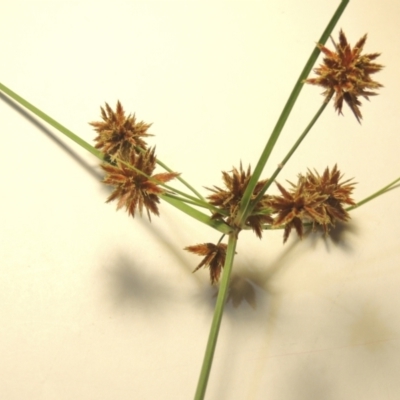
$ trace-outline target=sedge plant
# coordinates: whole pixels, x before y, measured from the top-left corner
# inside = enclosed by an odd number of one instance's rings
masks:
[[[156,156],[155,149],[148,146],[146,141],[151,124],[138,120],[135,114],[127,114],[119,101],[114,109],[107,103],[101,109],[101,120],[90,123],[96,133],[94,147],[5,86],[0,83],[0,90],[100,159],[104,175],[103,183],[114,188],[106,202],[116,201],[117,208],[125,208],[129,216],[147,215],[148,219],[159,214],[159,203],[164,200],[189,216],[219,232],[219,241],[190,244],[184,250],[201,257],[201,261],[194,267],[194,272],[204,268],[208,268],[211,285],[220,285],[207,345],[194,399],[204,399],[230,281],[237,243],[242,232],[250,230],[260,239],[271,229],[282,229],[284,243],[293,231],[301,238],[307,229],[320,230],[327,236],[337,222],[347,222],[350,218],[350,211],[390,190],[399,182],[398,178],[365,199],[357,202],[353,198],[354,180],[344,178],[337,165],[329,166],[323,171],[308,170],[299,173],[295,182],[289,182],[286,187],[276,180],[279,174],[316,122],[329,103],[333,102],[334,109],[341,115],[344,106],[348,107],[360,124],[362,119],[360,98],[370,99],[382,85],[373,79],[373,75],[382,69],[382,65],[375,63],[380,53],[365,54],[363,50],[368,36],[364,36],[353,46],[349,44],[344,32],[340,30],[337,43],[331,35],[349,0],[342,0],[317,43],[304,67],[255,167],[239,165],[222,173],[222,183],[207,187],[208,194],[203,195],[177,172],[172,170]],[[323,102],[308,125],[303,130],[284,158],[270,177],[261,179],[261,175],[304,84],[321,86],[324,90]],[[321,51],[323,55],[322,64],[314,69],[315,76],[308,77]],[[174,188],[173,180],[178,180],[186,187],[185,191]],[[280,193],[272,196],[269,192],[271,185]],[[330,36],[333,42],[330,48],[325,44]]]

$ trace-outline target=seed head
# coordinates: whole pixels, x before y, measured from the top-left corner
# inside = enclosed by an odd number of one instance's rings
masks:
[[[348,221],[350,217],[343,207],[344,204],[355,205],[354,201],[350,196],[354,187],[354,183],[349,183],[350,180],[340,182],[342,175],[335,165],[331,171],[327,167],[322,176],[309,170],[306,176],[299,175],[298,181],[296,185],[290,182],[291,188],[287,190],[277,183],[278,188],[281,193],[281,196],[272,196],[269,201],[269,205],[276,215],[273,222],[273,226],[284,226],[284,243],[288,238],[293,227],[301,239],[303,235],[303,223],[307,222],[311,222],[314,228],[321,227],[325,234],[329,233],[330,228],[335,225],[336,220],[344,221]]]
[[[210,278],[212,285],[218,282],[225,261],[227,245],[220,243],[216,245],[212,243],[204,243],[186,247],[185,250],[189,251],[198,255],[205,256],[198,266],[194,269],[193,273],[202,267],[209,267],[210,273]]]
[[[115,113],[106,102],[105,109],[101,107],[102,122],[92,122],[90,123],[94,128],[98,135],[95,139],[96,143],[95,147],[99,149],[112,159],[118,158],[129,158],[130,151],[138,147],[145,149],[148,147],[142,137],[152,136],[146,132],[151,125],[143,122],[137,122],[135,115],[130,115],[126,116],[121,104],[118,100]]]
[[[303,235],[303,221],[309,218],[312,220],[319,221],[320,223],[324,222],[324,215],[317,210],[321,203],[325,200],[326,196],[322,196],[317,193],[311,194],[306,189],[304,177],[300,176],[297,185],[292,184],[292,189],[288,191],[285,189],[278,183],[276,183],[281,195],[279,196],[272,196],[269,202],[270,207],[272,208],[273,212],[277,214],[273,222],[273,226],[284,226],[284,243],[288,238],[293,227],[301,239]]]
[[[235,168],[229,173],[224,171],[222,173],[226,190],[216,186],[207,189],[213,192],[208,198],[211,205],[217,206],[221,209],[221,213],[214,213],[212,218],[225,219],[228,224],[233,221],[238,211],[241,200],[252,175],[250,165],[247,171],[243,170],[241,163],[239,170]],[[254,208],[251,215],[247,218],[246,223],[255,233],[260,239],[262,235],[262,224],[271,223],[272,219],[269,215],[268,209],[266,207],[266,203],[268,196],[264,195],[260,202]],[[267,180],[262,180],[257,183],[251,199],[255,199]]]
[[[329,229],[335,225],[335,221],[338,220],[345,222],[349,220],[350,216],[343,206],[344,205],[355,205],[355,203],[351,196],[355,183],[350,179],[340,182],[343,176],[337,168],[336,164],[331,171],[327,167],[321,177],[316,170],[314,174],[313,172],[309,170],[306,176],[306,189],[310,194],[317,193],[326,197],[324,201],[321,204],[318,212],[324,215],[323,222],[314,221],[321,226],[325,233],[328,233]]]
[[[328,100],[334,93],[334,108],[341,115],[343,102],[346,102],[354,114],[359,123],[362,117],[359,107],[361,103],[358,97],[362,96],[369,101],[369,96],[378,95],[374,90],[384,86],[379,83],[371,79],[370,75],[379,71],[384,67],[382,65],[371,62],[381,55],[379,53],[365,54],[361,54],[367,38],[366,34],[360,39],[352,49],[348,43],[345,35],[341,29],[339,36],[339,43],[337,44],[332,40],[334,46],[336,51],[331,51],[321,44],[317,45],[325,56],[322,64],[313,70],[318,77],[306,79],[305,83],[322,86],[326,89],[323,93]]]
[[[114,190],[107,200],[107,202],[118,199],[117,210],[124,206],[130,215],[135,216],[135,210],[138,209],[141,216],[145,207],[150,221],[150,212],[156,215],[159,215],[157,204],[159,203],[159,195],[165,193],[165,190],[158,184],[167,182],[179,175],[178,173],[160,173],[152,175],[156,165],[155,148],[144,151],[138,154],[133,151],[130,151],[128,160],[116,159],[115,165],[107,163],[102,165],[103,169],[107,174],[103,181],[106,184],[115,186]]]

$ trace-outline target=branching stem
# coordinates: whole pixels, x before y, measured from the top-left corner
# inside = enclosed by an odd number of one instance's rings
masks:
[[[356,204],[347,208],[346,207],[346,211],[350,211],[357,208],[381,195],[394,188],[395,185],[400,182],[400,177],[398,178],[387,185],[373,194],[360,201]]]
[[[222,318],[223,310],[226,299],[233,262],[237,241],[237,232],[232,232],[229,237],[224,267],[213,318],[208,340],[202,367],[195,396],[195,400],[203,400],[205,395],[209,376],[213,359],[218,336]]]
[[[320,107],[315,115],[289,151],[278,167],[272,175],[265,184],[257,196],[254,201],[252,201],[250,205],[248,210],[248,214],[250,214],[255,205],[260,201],[262,197],[270,186],[274,181],[299,146],[320,116],[325,109],[331,98],[333,93],[326,99]],[[247,218],[247,215],[244,216]]]
[[[234,226],[240,226],[244,219],[244,215],[248,215],[247,210],[248,209],[252,194],[264,168],[275,145],[287,120],[303,86],[303,82],[308,76],[320,53],[320,49],[316,46],[312,52],[296,83],[278,120],[261,155],[259,160],[255,168],[251,179],[243,196],[238,213],[234,222]],[[325,44],[350,0],[342,0],[336,11],[324,31],[318,43]]]

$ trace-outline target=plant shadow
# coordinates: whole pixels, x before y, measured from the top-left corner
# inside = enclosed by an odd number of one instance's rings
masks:
[[[310,230],[307,234],[307,241],[310,247],[315,248],[322,239],[326,250],[329,254],[333,248],[339,249],[345,252],[351,252],[353,249],[351,243],[352,243],[351,236],[357,235],[359,231],[357,224],[353,219],[348,222],[337,221],[334,227],[330,229],[329,233],[325,234],[318,230],[314,231]]]
[[[348,252],[352,251],[351,241],[349,236],[357,234],[357,225],[352,221],[346,223],[337,223],[335,227],[326,236],[321,232],[311,230],[305,233],[303,240],[297,237],[288,244],[285,244],[279,256],[274,260],[265,265],[258,264],[248,265],[241,264],[234,266],[228,290],[226,303],[230,306],[225,309],[227,314],[234,314],[236,309],[246,305],[248,306],[250,310],[256,311],[260,304],[265,304],[270,296],[274,294],[274,290],[270,283],[276,274],[284,270],[287,266],[287,260],[295,249],[301,244],[309,247],[314,250],[319,242],[323,242],[327,253],[331,253],[333,247],[341,251]],[[217,288],[212,297],[212,308],[218,293]]]
[[[119,308],[128,308],[137,311],[159,313],[163,306],[168,304],[168,300],[172,298],[172,292],[166,285],[164,280],[155,275],[148,272],[137,261],[135,262],[125,255],[121,254],[108,265],[104,267],[103,272],[105,277],[107,289],[107,296],[111,301],[113,306]]]

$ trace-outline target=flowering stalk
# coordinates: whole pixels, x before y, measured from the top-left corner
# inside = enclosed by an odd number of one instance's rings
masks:
[[[235,252],[237,241],[237,232],[230,233],[226,253],[226,257],[224,265],[222,277],[215,308],[206,349],[201,370],[195,395],[195,400],[203,400],[205,395],[206,390],[213,359],[218,336],[222,318],[223,310],[226,299],[229,283]]]
[[[182,201],[190,202],[193,204],[201,207],[205,207],[211,209],[210,205],[206,202],[204,198],[203,199],[199,199],[179,190],[168,185],[164,182],[159,180],[155,176],[151,177],[142,170],[140,168],[136,168],[133,164],[123,160],[119,158],[115,158],[115,162],[117,162],[145,177],[164,187],[166,189],[171,193],[178,194],[184,197],[179,199]],[[174,178],[178,178],[180,176],[168,168],[163,168],[171,174],[175,174]],[[155,163],[159,164],[156,159]],[[140,154],[146,154],[144,152]]]
[[[36,107],[26,100],[4,85],[0,82],[0,90],[21,105],[59,131],[102,161],[104,161],[105,157],[103,153],[75,134],[67,128]],[[165,193],[158,196],[162,199],[191,217],[225,234],[228,234],[233,230],[223,222],[214,220],[209,216],[179,200],[177,200]],[[200,206],[206,207],[211,210],[214,208],[206,202],[198,200]],[[191,195],[183,194],[187,197],[194,199]],[[163,163],[163,168],[168,170]]]
[[[184,185],[198,197],[203,203],[203,204],[206,203],[206,202],[203,196],[191,185],[184,179],[179,175],[176,179],[182,183]],[[167,165],[157,158],[156,162],[159,165],[168,172],[173,172],[173,170],[167,166]],[[139,148],[139,151],[144,151],[144,149]]]
[[[298,147],[304,139],[326,107],[330,100],[332,95],[324,101],[315,115],[289,151],[278,167],[275,171],[267,181],[261,190],[258,194],[254,201],[252,201],[247,212],[251,212],[256,204],[259,202],[264,194],[275,180],[278,175],[294,153]]]
[[[361,123],[362,115],[359,107],[361,104],[359,97],[363,97],[369,101],[369,96],[374,96],[378,94],[373,91],[384,86],[371,78],[371,74],[379,72],[383,66],[372,61],[379,57],[381,53],[361,54],[367,38],[366,34],[357,42],[352,49],[342,29],[340,31],[338,44],[332,39],[336,51],[331,51],[319,42],[318,47],[325,55],[323,62],[319,67],[314,69],[317,77],[309,78],[305,82],[311,84],[321,86],[325,89],[323,94],[328,98],[335,94],[334,107],[338,114],[342,114],[342,110],[343,102],[346,102],[359,123]]]
[[[239,226],[248,213],[247,209],[248,209],[252,194],[254,189],[275,145],[295,103],[299,95],[303,85],[303,81],[307,78],[320,53],[320,49],[316,46],[309,58],[294,87],[290,96],[275,126],[255,168],[252,178],[243,196],[239,211],[236,218],[235,223]],[[319,41],[320,44],[325,44],[328,38],[332,32],[337,22],[341,16],[350,0],[342,0],[340,4],[323,33]]]
[[[320,228],[327,234],[337,221],[346,221],[350,218],[348,211],[375,198],[391,189],[399,182],[399,178],[372,195],[356,204],[351,196],[354,185],[350,180],[342,181],[342,175],[336,165],[332,169],[326,168],[323,174],[309,170],[305,175],[299,175],[297,184],[290,183],[291,187],[287,189],[276,183],[281,195],[272,196],[264,194],[314,125],[332,97],[335,96],[334,107],[341,114],[343,102],[347,103],[359,122],[361,117],[359,96],[367,98],[377,93],[370,91],[383,86],[370,78],[370,74],[378,72],[383,66],[370,62],[378,57],[379,53],[360,55],[366,40],[366,35],[351,48],[342,30],[337,44],[332,40],[336,51],[331,51],[323,46],[350,0],[342,0],[306,64],[272,132],[253,173],[249,165],[246,171],[242,166],[223,173],[224,188],[215,186],[209,190],[213,193],[205,198],[175,172],[155,157],[155,148],[149,149],[143,138],[151,135],[146,132],[151,124],[136,121],[135,115],[126,116],[120,102],[114,112],[108,105],[101,109],[102,121],[90,123],[98,134],[96,146],[92,146],[0,83],[0,89],[5,93],[103,161],[102,168],[107,174],[103,182],[115,187],[107,201],[118,200],[117,208],[125,207],[130,215],[146,210],[149,218],[151,213],[158,215],[158,202],[162,199],[190,216],[223,233],[218,243],[204,243],[186,247],[188,251],[204,257],[194,271],[204,267],[209,268],[211,284],[216,284],[222,274],[215,310],[196,392],[195,399],[200,400],[204,398],[215,350],[228,289],[238,236],[242,229],[251,229],[260,240],[264,229],[284,228],[284,243],[294,229],[301,238],[303,234],[303,227],[307,225]],[[259,179],[292,109],[305,82],[324,87],[325,101],[269,179]],[[195,196],[188,194],[165,184],[174,178],[179,179]],[[323,65],[315,69],[317,77],[306,79],[321,50],[325,56]],[[153,173],[157,164],[168,172]],[[192,206],[206,208],[212,215],[207,215]],[[229,236],[228,244],[221,243],[225,235]]]
[[[168,194],[163,194],[159,197],[173,206],[179,209],[183,212],[195,219],[217,230],[222,233],[227,234],[232,233],[232,228],[224,222],[213,219],[210,216],[203,213],[196,209],[181,201],[176,199]]]
[[[10,89],[4,85],[0,83],[0,90],[7,94],[10,97],[36,115],[68,137],[76,143],[82,147],[101,160],[103,160],[105,155],[101,152],[68,129],[46,114],[24,99]]]
[[[392,189],[393,189],[396,184],[400,182],[400,177],[399,177],[384,187],[373,194],[358,202],[356,204],[346,208],[346,211],[350,211],[361,206],[362,205],[374,199]]]

